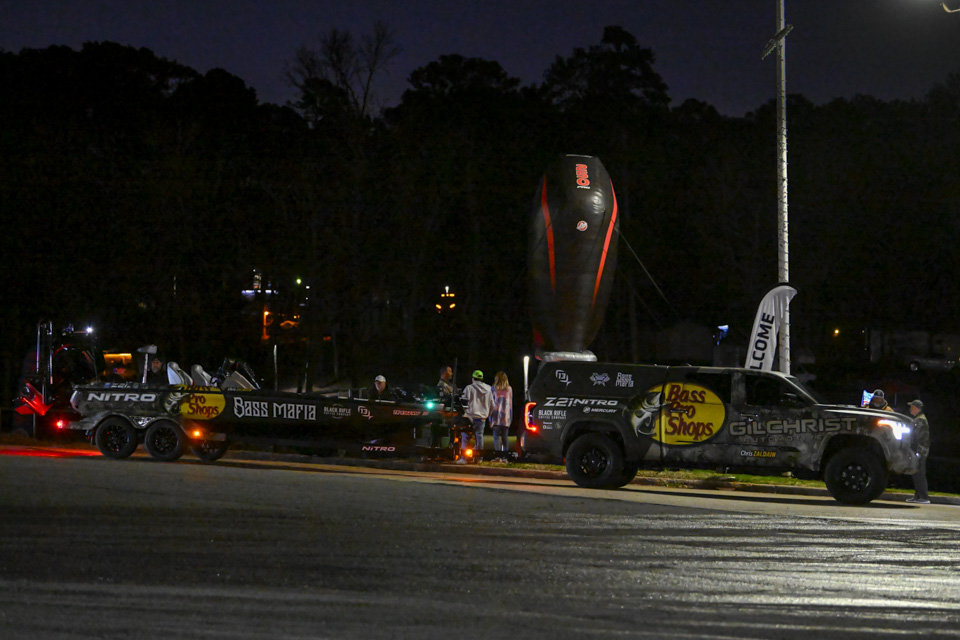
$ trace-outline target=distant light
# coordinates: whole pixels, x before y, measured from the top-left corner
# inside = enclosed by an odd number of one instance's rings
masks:
[[[834,337],[838,337],[840,334],[840,330],[839,328],[835,328],[833,331],[833,335]]]
[[[728,334],[729,330],[729,325],[725,324],[726,325],[721,325],[717,326],[717,332],[715,337],[716,339],[716,343],[718,346],[723,339]]]
[[[92,326],[88,326],[86,329],[86,333],[89,334],[90,334],[94,333],[94,329]]]
[[[301,278],[297,278],[296,281],[296,283],[298,286],[302,284],[302,282]]]

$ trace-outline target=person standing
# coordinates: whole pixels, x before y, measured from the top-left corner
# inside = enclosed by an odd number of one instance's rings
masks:
[[[440,402],[445,405],[452,406],[452,399],[454,391],[453,380],[453,369],[448,365],[441,368],[440,373],[440,377],[437,383],[437,390]]]
[[[480,370],[475,370],[472,375],[472,382],[463,390],[466,404],[463,416],[469,420],[476,442],[476,448],[478,455],[483,449],[483,434],[486,421],[493,409],[493,399],[492,388],[483,381],[484,373]],[[463,444],[467,443],[471,431],[463,430],[461,434]]]
[[[923,402],[917,399],[908,403],[910,413],[914,418],[915,439],[918,445],[918,451],[920,458],[917,472],[912,475],[915,491],[915,495],[905,501],[917,504],[930,504],[926,474],[926,462],[930,448],[929,423],[923,412]]]
[[[873,394],[868,404],[869,408],[888,411],[893,411],[893,408],[887,403],[883,389],[876,389]]]
[[[453,400],[455,392],[452,367],[448,365],[444,365],[440,370],[440,376],[436,386],[440,405],[447,408],[451,412],[455,409]],[[442,443],[442,438],[445,431],[450,435],[450,440],[453,440],[450,418],[444,418],[444,425],[434,424],[431,427],[431,448],[439,448]]]
[[[493,435],[495,452],[500,454],[499,459],[506,461],[506,454],[509,450],[508,443],[509,430],[512,420],[512,392],[507,375],[503,371],[499,371],[495,376],[492,393],[493,401],[493,408],[490,418]]]

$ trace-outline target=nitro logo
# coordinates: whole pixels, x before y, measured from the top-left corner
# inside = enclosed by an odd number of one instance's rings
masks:
[[[251,401],[235,396],[233,409],[234,413],[237,418],[244,418],[248,417],[261,418],[269,418],[269,403],[265,401]]]
[[[156,393],[138,393],[116,392],[89,392],[87,399],[88,401],[111,402],[154,402],[158,397]]]
[[[382,453],[395,452],[397,448],[393,446],[373,445],[362,445],[360,449],[364,452],[375,452]]]
[[[558,370],[554,373],[557,380],[567,386],[571,383],[571,381],[568,375],[564,370]]]
[[[614,399],[590,398],[547,397],[544,406],[547,407],[574,407],[597,406],[605,406],[614,407],[618,406],[618,400]]]
[[[594,386],[606,386],[607,382],[611,379],[607,373],[598,373],[594,372],[590,377],[591,382],[592,381]]]
[[[590,183],[587,164],[577,164],[575,168],[576,176],[577,188],[582,189],[586,189],[590,188]]]

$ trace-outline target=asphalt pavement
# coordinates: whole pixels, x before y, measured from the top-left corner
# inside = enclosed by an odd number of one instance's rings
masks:
[[[491,463],[487,462],[463,464],[442,460],[420,460],[389,458],[323,457],[313,455],[259,450],[232,449],[225,454],[223,460],[248,463],[265,462],[278,463],[315,464],[395,470],[454,473],[474,475],[548,479],[572,482],[564,471],[538,468],[534,465]],[[830,496],[825,487],[788,485],[777,482],[772,476],[769,482],[744,482],[731,475],[718,474],[704,478],[692,479],[671,475],[669,468],[654,476],[638,476],[630,483],[636,485],[657,486],[706,490],[741,491],[789,495]],[[19,439],[0,443],[1,448],[15,448],[75,451],[98,454],[96,447],[76,442],[67,444]],[[894,502],[904,502],[911,496],[910,492],[887,490],[877,499]],[[960,495],[930,495],[931,503],[960,505]],[[135,455],[146,455],[140,447]]]
[[[368,459],[337,457],[319,457],[309,455],[242,450],[230,450],[223,459],[249,462],[264,461],[286,461],[303,464],[312,463],[396,470],[471,474],[476,475],[564,480],[572,482],[564,471],[532,468],[534,466],[481,463],[460,464],[444,461],[428,460],[418,461],[403,459]],[[825,487],[814,487],[779,484],[772,480],[768,483],[739,481],[733,476],[720,474],[701,479],[692,479],[673,476],[666,470],[655,477],[638,476],[630,484],[708,490],[743,491],[789,495],[830,496]],[[905,502],[913,493],[887,490],[877,499],[895,502]],[[960,505],[960,496],[930,495],[931,503]]]

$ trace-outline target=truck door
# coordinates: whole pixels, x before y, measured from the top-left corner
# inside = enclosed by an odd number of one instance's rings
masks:
[[[729,464],[733,443],[725,427],[728,420],[728,408],[731,397],[731,372],[721,369],[704,369],[685,367],[670,368],[662,393],[662,404],[655,438],[660,444],[661,460],[666,463],[671,462],[701,464]]]
[[[809,420],[814,417],[812,407],[783,379],[758,372],[746,371],[737,374],[734,403],[739,411],[740,421],[735,428],[739,435],[741,463],[749,465],[788,467],[795,464],[802,444],[808,438],[804,436]]]

